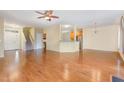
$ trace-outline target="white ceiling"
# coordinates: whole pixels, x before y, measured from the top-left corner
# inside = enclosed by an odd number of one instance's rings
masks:
[[[41,16],[39,14],[35,13],[35,10],[1,10],[0,12],[0,16],[3,16],[7,22],[15,23],[20,25],[29,26],[43,27],[48,26],[55,24],[60,24],[58,23],[65,24],[72,24],[84,27],[89,26],[93,26],[95,22],[98,25],[108,25],[115,24],[119,23],[119,20],[120,16],[124,15],[124,11],[120,10],[122,11],[116,10],[117,11],[113,10],[56,10],[55,9],[54,14],[60,17],[59,19],[54,19],[50,22],[45,20],[46,19],[37,19],[38,16]],[[44,11],[42,10],[41,10],[42,12]]]

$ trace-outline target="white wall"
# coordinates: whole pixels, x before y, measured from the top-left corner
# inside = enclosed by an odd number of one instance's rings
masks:
[[[0,57],[4,57],[4,19],[2,18],[0,18]]]
[[[60,42],[60,52],[75,52],[79,51],[79,42]]]
[[[124,60],[124,59],[123,46],[122,47],[123,41],[123,32],[121,31],[123,31],[120,27],[118,35],[118,43],[119,53],[123,60]]]
[[[46,47],[47,45],[46,49],[49,50],[55,51],[59,51],[59,47],[60,37],[60,25],[54,25],[56,26],[51,26],[43,30],[47,31],[46,32]]]
[[[43,36],[42,38],[43,30],[39,28],[35,28],[35,49],[40,49],[44,48],[43,41]]]
[[[20,43],[19,45],[20,42],[19,31],[13,30],[5,30],[4,33],[4,50],[11,50],[20,49]]]
[[[94,31],[95,29],[93,28],[86,28],[82,31],[84,31],[83,34],[83,48],[86,49],[93,49],[97,50],[110,51],[118,51],[118,36],[119,26],[117,25],[109,25],[111,26],[97,27],[96,30],[96,34]]]
[[[21,49],[22,45],[21,45],[21,33],[23,31],[23,27],[22,26],[16,25],[17,24],[7,23],[6,21],[4,26],[4,30],[5,30],[4,33],[5,33],[6,30],[9,30],[9,31],[18,31],[18,33],[19,35],[18,36],[19,36],[18,45],[19,46],[18,49]],[[11,37],[8,37],[8,40],[9,40],[9,38],[11,39]],[[5,37],[5,34],[4,34],[4,37]],[[8,47],[9,47],[9,44]],[[4,40],[6,40],[4,39]],[[4,44],[5,45],[5,43]],[[4,42],[5,42],[5,41]],[[5,48],[4,48],[5,49]]]

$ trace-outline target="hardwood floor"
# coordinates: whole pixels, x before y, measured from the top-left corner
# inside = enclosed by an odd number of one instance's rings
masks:
[[[20,51],[9,51],[5,52],[5,58],[0,58],[0,81],[6,81],[27,82],[35,82],[42,81],[65,82],[69,81],[70,82],[80,82],[78,81],[87,82],[92,82],[107,81],[112,81],[112,77],[113,75],[116,76],[123,78],[124,78],[124,61],[123,63],[120,57],[117,53],[107,52],[96,51],[86,50],[82,51],[84,52],[70,53],[59,53],[50,51],[46,51],[36,50],[34,51],[30,51],[26,52]]]

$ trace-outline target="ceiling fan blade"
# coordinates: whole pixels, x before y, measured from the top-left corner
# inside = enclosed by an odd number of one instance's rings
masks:
[[[35,11],[35,12],[43,16],[37,17],[38,19],[43,18],[49,21],[51,21],[53,17],[54,18],[60,18],[57,16],[53,15],[53,10],[46,10],[46,11],[42,13],[43,12]]]
[[[47,11],[50,13],[48,14],[53,14],[53,11],[51,10]]]
[[[44,15],[44,13],[38,11],[34,11],[39,14]]]
[[[57,16],[49,16],[52,18],[60,18]]]
[[[42,18],[45,18],[45,16],[36,17],[39,19]]]
[[[43,13],[47,15],[52,15],[53,11],[51,10],[47,10]]]

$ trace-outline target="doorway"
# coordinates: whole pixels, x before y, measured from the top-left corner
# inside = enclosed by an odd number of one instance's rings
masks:
[[[44,47],[44,50],[46,50],[46,33],[44,32],[42,36],[44,46],[43,44]]]
[[[20,42],[19,37],[19,31],[13,30],[5,30],[4,33],[4,48],[5,46],[4,50],[14,50],[19,49]]]
[[[83,49],[83,29],[82,28],[78,28],[77,30],[76,37],[76,41],[79,41],[79,51],[82,51]]]

